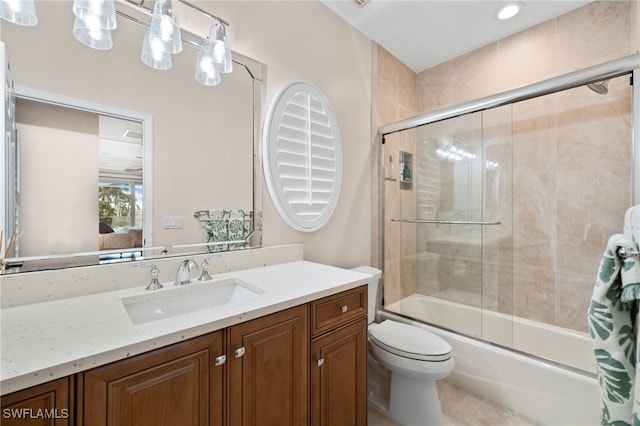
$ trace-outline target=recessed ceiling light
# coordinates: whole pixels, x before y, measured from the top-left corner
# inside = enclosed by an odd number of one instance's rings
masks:
[[[519,2],[514,3],[509,3],[505,5],[500,8],[496,15],[498,19],[503,20],[510,19],[516,15],[524,8],[524,4]]]

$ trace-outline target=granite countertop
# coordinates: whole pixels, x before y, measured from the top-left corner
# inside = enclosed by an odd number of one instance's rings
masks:
[[[136,287],[8,308],[0,309],[1,337],[0,391],[2,395],[132,356],[147,351],[191,338],[366,284],[370,276],[362,273],[306,261],[297,261],[214,275],[214,281],[232,277],[263,290],[265,294],[225,305],[212,307],[134,326],[125,309],[121,299],[151,293],[176,291],[181,288],[165,283],[165,288],[151,292],[144,290],[144,284]],[[194,280],[189,286],[207,285]]]

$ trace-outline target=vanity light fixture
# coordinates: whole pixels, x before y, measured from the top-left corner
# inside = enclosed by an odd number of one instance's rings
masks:
[[[228,73],[232,72],[232,68],[231,51],[228,39],[226,33],[226,28],[224,24],[218,22],[211,27],[209,37],[210,53],[211,51],[214,68],[220,73]]]
[[[110,49],[113,45],[111,35],[111,31],[117,27],[115,7],[114,0],[74,0],[72,8],[75,18],[73,28],[73,34],[76,39],[82,43],[92,48],[102,50]]]
[[[196,64],[196,80],[202,84],[211,86],[219,84],[221,80],[220,73],[228,73],[232,72],[232,66],[231,51],[224,24],[218,22],[211,27],[208,39],[204,40],[202,48],[199,49]]]
[[[499,10],[496,15],[497,18],[501,20],[507,20],[512,18],[518,14],[524,8],[524,4],[520,2],[513,2],[503,5]]]
[[[171,54],[165,50],[161,40],[149,37],[149,30],[146,30],[144,36],[141,57],[142,62],[152,68],[159,70],[167,70],[171,68],[172,64]]]
[[[72,9],[75,16],[90,23],[92,27],[101,29],[112,30],[117,27],[115,5],[114,0],[74,0]]]
[[[0,18],[16,24],[27,26],[33,26],[37,24],[37,18],[34,0],[0,0]]]
[[[211,43],[209,39],[208,39],[203,42],[203,47],[199,49],[196,61],[196,66],[195,77],[198,82],[204,85],[210,86],[214,86],[220,83],[221,81],[220,73],[215,68],[213,59]]]
[[[180,29],[178,23],[178,16],[173,4],[172,0],[157,0],[154,6],[151,22],[147,36],[152,46],[157,46],[162,45],[166,53],[175,54],[182,52],[182,42]]]
[[[454,141],[453,143],[447,142],[439,143],[436,152],[438,158],[444,161],[456,162],[461,161],[468,161],[472,160],[476,158],[475,154],[465,149],[464,145],[458,141]]]
[[[152,18],[149,24],[115,8],[115,0],[74,0],[72,10],[75,16],[73,34],[78,41],[92,48],[101,50],[110,49],[113,44],[111,33],[117,26],[116,16],[124,17],[145,28],[141,57],[142,62],[155,69],[162,70],[170,69],[172,65],[171,55],[181,53],[183,42],[198,48],[195,77],[202,85],[214,86],[221,82],[220,73],[232,73],[232,55],[229,40],[226,33],[229,23],[218,17],[185,0],[156,0],[152,10],[144,5],[145,0],[120,0],[130,4]],[[17,24],[33,26],[37,24],[35,0],[0,0],[0,18]],[[203,39],[179,27],[175,5],[176,1],[216,21],[211,27],[207,38]]]
[[[90,19],[82,19],[76,16],[73,27],[73,34],[76,39],[85,45],[92,48],[100,50],[106,50],[111,48],[113,44],[110,30],[100,28],[96,25],[95,20]]]
[[[157,0],[154,6],[151,23],[148,25],[121,12],[117,14],[149,28],[145,35],[141,58],[144,63],[156,69],[165,70],[171,67],[171,54],[179,53],[182,48],[182,43],[192,44],[198,51],[195,67],[195,79],[203,85],[212,86],[218,85],[221,81],[220,73],[227,73],[232,72],[232,54],[225,28],[230,24],[221,18],[212,14],[185,0]],[[216,21],[210,28],[209,37],[201,40],[195,40],[191,37],[183,38],[177,20],[177,16],[173,1],[177,1],[195,10]],[[139,0],[135,3],[131,0],[125,0],[148,11],[144,6],[144,0]]]

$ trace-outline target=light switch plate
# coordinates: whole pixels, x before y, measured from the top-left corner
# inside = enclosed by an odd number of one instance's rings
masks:
[[[181,216],[165,216],[164,219],[164,229],[182,229],[183,227],[183,217]]]

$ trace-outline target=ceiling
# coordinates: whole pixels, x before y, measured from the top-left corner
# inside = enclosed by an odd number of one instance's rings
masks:
[[[142,135],[142,123],[108,116],[99,115],[99,169],[101,175],[124,174],[128,174],[142,177],[143,156]]]
[[[464,0],[370,0],[363,6],[359,6],[352,0],[322,0],[323,3],[364,34],[379,44],[413,70],[419,72],[544,22],[587,4],[594,0],[527,0],[515,1],[524,5],[523,10],[511,20],[501,21],[494,17],[501,6],[514,1]]]

